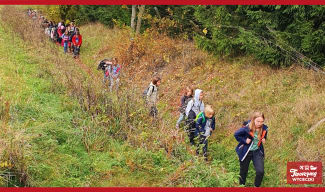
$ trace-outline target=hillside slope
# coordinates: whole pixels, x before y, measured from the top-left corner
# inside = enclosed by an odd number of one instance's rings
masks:
[[[62,88],[59,92],[78,101],[84,111],[96,120],[86,120],[100,132],[86,130],[90,140],[90,145],[82,147],[81,151],[87,151],[86,159],[90,158],[91,170],[98,170],[97,176],[90,180],[91,186],[236,186],[239,164],[234,149],[237,144],[232,134],[254,110],[264,111],[266,118],[266,123],[270,128],[266,146],[265,175],[263,186],[267,187],[286,186],[286,161],[325,161],[325,149],[320,147],[324,142],[323,138],[325,133],[323,125],[308,135],[307,130],[325,116],[325,105],[324,76],[297,66],[284,69],[272,69],[248,57],[225,60],[213,57],[195,48],[193,43],[180,40],[173,40],[152,30],[146,31],[142,36],[136,37],[133,49],[129,49],[131,43],[128,29],[108,29],[98,23],[80,27],[84,40],[80,60],[76,61],[62,54],[63,50],[51,45],[47,38],[38,40],[33,37],[28,41],[28,32],[34,31],[37,26],[25,27],[31,22],[26,19],[26,24],[19,29],[19,25],[9,17],[13,15],[21,17],[25,16],[12,9],[10,12],[2,11],[3,20],[12,27],[14,31],[24,39],[23,48],[31,51],[31,56],[43,66],[50,66],[47,72],[52,76],[57,86]],[[210,104],[216,109],[217,130],[209,140],[209,162],[205,163],[193,155],[193,149],[189,148],[183,131],[177,132],[174,125],[178,117],[177,108],[182,89],[188,84],[205,90],[205,103]],[[103,58],[117,56],[123,64],[122,73],[122,86],[118,97],[114,94],[106,94],[101,84],[101,72],[96,70],[98,62]],[[146,112],[139,101],[142,91],[155,73],[159,74],[162,78],[158,108],[160,112],[158,125],[146,119]],[[32,176],[40,182],[33,182],[34,186],[65,186],[49,181],[44,183],[37,173]],[[248,186],[253,184],[253,172],[251,168],[248,179]],[[82,186],[88,184],[73,182],[73,186]],[[106,107],[108,102],[111,109],[101,109]],[[81,134],[85,134],[85,129],[81,129]],[[9,91],[7,98],[12,97]],[[80,119],[87,118],[85,114]],[[112,165],[107,162],[117,162]],[[50,65],[43,65],[46,61]],[[104,142],[105,138],[111,142]]]

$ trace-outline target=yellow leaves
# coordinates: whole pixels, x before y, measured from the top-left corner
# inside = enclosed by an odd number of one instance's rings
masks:
[[[127,5],[122,5],[122,9],[128,9]]]
[[[205,34],[206,35],[208,31],[207,30],[205,27],[203,30],[204,35]]]
[[[12,167],[12,165],[10,161],[9,163],[6,161],[0,163],[0,168],[3,168]]]

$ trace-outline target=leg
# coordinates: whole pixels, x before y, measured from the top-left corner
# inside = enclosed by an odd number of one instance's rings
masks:
[[[250,162],[252,158],[252,152],[249,152],[244,160],[245,161],[240,161],[240,173],[239,184],[241,185],[245,185],[246,181],[246,179],[249,167]]]
[[[261,184],[264,174],[264,159],[259,149],[255,151],[254,150],[253,157],[253,164],[255,168],[256,173],[255,180],[255,187],[259,187]]]
[[[181,122],[184,118],[184,113],[180,113],[179,119],[178,119],[176,123],[176,127],[179,128],[180,121]]]
[[[119,86],[120,79],[118,78],[114,81],[116,81],[115,85],[116,83],[116,92],[118,90]]]
[[[194,136],[195,138],[195,124],[194,119],[195,121],[196,116],[195,112],[191,111],[190,110],[188,117],[188,131],[190,143],[193,145],[195,145]]]
[[[112,91],[112,89],[114,85],[114,81],[112,77],[110,77],[110,84],[109,87],[111,93]]]

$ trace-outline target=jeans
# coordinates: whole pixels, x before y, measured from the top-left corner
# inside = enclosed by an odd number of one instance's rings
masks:
[[[114,84],[114,79],[115,81],[116,86],[115,87],[117,91],[119,87],[119,78],[113,79],[115,78],[110,77],[110,87],[109,85],[110,91],[112,91]]]
[[[64,53],[67,53],[68,46],[68,42],[64,43]]]
[[[260,149],[258,149],[254,151],[249,151],[249,152],[244,160],[245,161],[240,161],[240,175],[239,182],[241,185],[245,185],[247,175],[249,167],[250,161],[252,160],[256,172],[255,181],[255,186],[258,187],[260,186],[264,175],[264,158]]]
[[[179,125],[182,120],[184,119],[185,115],[184,113],[180,113],[179,119],[177,121],[176,125]]]

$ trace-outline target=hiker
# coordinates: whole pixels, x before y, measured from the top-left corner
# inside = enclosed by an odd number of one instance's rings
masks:
[[[244,127],[241,128],[234,133],[234,136],[239,143],[236,148],[236,151],[238,155],[240,163],[240,172],[239,185],[245,185],[247,175],[250,162],[252,160],[256,172],[255,181],[254,183],[255,187],[260,187],[264,174],[264,150],[263,145],[267,137],[268,127],[264,123],[265,118],[263,113],[259,112],[254,112],[251,118]]]
[[[118,59],[116,58],[114,58],[112,64],[113,62],[109,76],[110,78],[110,90],[111,92],[114,85],[114,80],[115,82],[115,87],[117,92],[119,85],[119,79],[121,67],[120,66],[118,63]]]
[[[207,160],[207,155],[208,139],[212,133],[215,129],[215,124],[214,111],[211,105],[206,105],[204,111],[199,113],[196,118],[196,124],[195,137],[199,137],[199,142],[198,147],[196,153],[199,154],[200,146],[203,145],[203,154],[206,160]]]
[[[74,58],[78,58],[80,53],[80,48],[82,44],[82,34],[81,36],[79,31],[80,30],[76,31],[76,33],[72,38],[72,48],[74,56]]]
[[[57,41],[58,39],[58,43],[60,46],[62,42],[62,38],[64,26],[60,23],[59,24],[57,30],[58,37]]]
[[[69,37],[67,29],[64,34],[62,36],[62,41],[64,48],[64,53],[67,53],[68,47]]]
[[[196,117],[199,113],[204,111],[204,104],[202,100],[203,98],[203,91],[199,89],[196,89],[195,91],[194,98],[188,102],[185,112],[187,118],[186,122],[188,135],[189,137],[190,142],[193,146],[195,144],[194,140],[195,132],[195,123],[194,121]]]
[[[158,98],[158,88],[161,82],[161,78],[159,77],[154,77],[152,81],[147,89],[146,98],[146,103],[150,110],[150,116],[153,116],[154,118],[158,115],[158,111],[156,107],[156,105]]]
[[[179,118],[176,123],[176,128],[179,129],[179,126],[182,120],[184,119],[185,115],[185,110],[189,101],[193,98],[193,92],[194,92],[193,88],[192,88],[188,86],[189,87],[186,87],[184,94],[181,98],[181,104],[179,108],[180,115]]]

